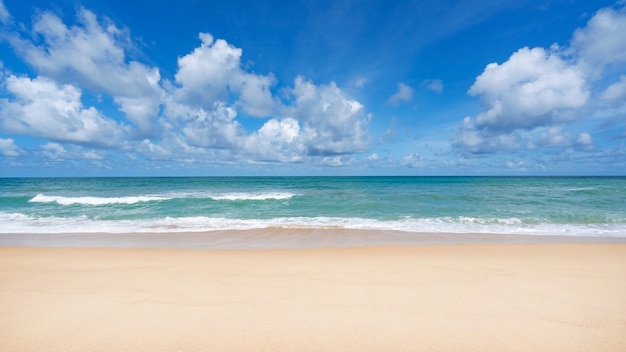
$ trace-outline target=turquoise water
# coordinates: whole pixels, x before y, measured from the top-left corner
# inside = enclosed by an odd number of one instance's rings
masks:
[[[0,233],[78,233],[107,232],[111,233],[200,232],[215,230],[278,227],[331,227],[443,233],[504,233],[517,234],[626,237],[626,178],[622,177],[236,177],[212,178],[22,178],[0,179]]]

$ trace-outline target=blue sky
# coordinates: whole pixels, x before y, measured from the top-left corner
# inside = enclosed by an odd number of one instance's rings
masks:
[[[626,2],[573,0],[413,1],[110,1],[96,0],[56,1],[0,0],[0,176],[230,175],[625,175],[626,163]]]

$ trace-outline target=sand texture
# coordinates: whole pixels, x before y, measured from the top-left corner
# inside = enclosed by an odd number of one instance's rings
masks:
[[[319,249],[263,250],[234,250],[27,248],[0,248],[0,351],[404,351],[626,351],[626,244],[544,244],[469,244]]]

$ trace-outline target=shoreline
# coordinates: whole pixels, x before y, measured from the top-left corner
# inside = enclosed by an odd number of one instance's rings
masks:
[[[626,244],[574,243],[500,243],[330,248],[243,250],[206,250],[119,248],[0,248],[0,349],[4,351],[62,350],[67,351],[149,350],[154,351],[184,350],[361,351],[405,350],[443,351],[451,350],[512,351],[617,351],[626,350]]]
[[[82,248],[142,248],[215,249],[235,250],[250,249],[292,249],[362,247],[375,246],[403,246],[449,244],[475,244],[556,243],[626,243],[626,237],[571,236],[563,235],[510,234],[488,233],[445,233],[409,232],[385,230],[362,230],[338,228],[291,228],[273,227],[271,228],[240,230],[224,230],[201,232],[115,233],[0,233],[0,247]]]

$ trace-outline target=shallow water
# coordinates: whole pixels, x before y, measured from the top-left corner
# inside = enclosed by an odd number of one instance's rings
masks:
[[[218,177],[202,178],[22,178],[0,179],[0,233],[155,233],[198,232],[253,229],[274,227],[295,228],[336,228],[429,233],[480,233],[612,237],[626,237],[626,178],[622,177]]]

